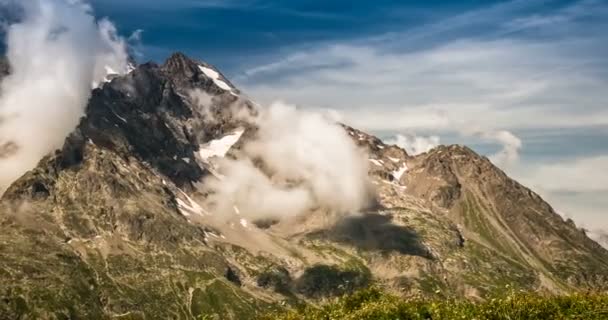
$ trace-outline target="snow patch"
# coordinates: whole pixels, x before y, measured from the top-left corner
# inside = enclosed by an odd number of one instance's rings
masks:
[[[178,208],[182,214],[187,217],[192,214],[196,214],[202,216],[209,214],[197,203],[184,192],[181,190],[179,190],[182,195],[187,199],[185,201],[179,198],[176,198],[178,204]]]
[[[101,87],[104,83],[108,83],[109,82],[116,77],[123,74],[127,74],[135,70],[135,68],[132,64],[128,64],[124,70],[123,71],[125,72],[119,72],[109,66],[104,66],[105,72],[106,74],[103,79],[99,82],[93,81],[91,84],[92,89],[95,89]]]
[[[105,65],[107,66],[104,67],[107,75],[118,75],[119,73],[117,72],[109,66]]]
[[[220,75],[218,72],[212,69],[203,66],[199,66],[199,68],[207,77],[211,78],[218,87],[224,90],[232,92],[232,87],[231,87],[225,82],[219,79]]]
[[[225,176],[216,171],[216,169],[211,165],[205,166],[205,168],[216,178],[221,181],[222,180],[224,180]]]
[[[115,112],[112,110],[112,113],[118,118],[125,123],[127,123],[127,120],[119,115]]]
[[[106,73],[106,74],[100,84],[95,82],[93,84],[93,88],[96,88],[102,85],[102,84],[110,82],[113,78],[119,75],[120,75],[120,73],[116,71],[109,66],[104,66]]]
[[[393,177],[398,181],[400,180],[402,176],[407,170],[408,169],[406,164],[402,164],[404,165],[400,168],[392,172]]]
[[[249,227],[248,226],[248,223],[246,219],[241,218],[240,220],[240,224],[245,228]]]
[[[224,157],[230,149],[240,138],[244,132],[243,128],[225,136],[219,139],[213,140],[204,145],[199,146],[199,153],[200,157],[204,160],[214,157]]]
[[[204,233],[206,237],[208,235],[216,238],[220,238],[225,239],[225,236],[221,234],[219,235],[214,232],[210,231],[205,231]]]
[[[382,167],[383,165],[383,164],[382,160],[371,159],[367,159],[371,162],[378,166]]]
[[[396,163],[398,163],[400,160],[397,158],[395,158],[388,156],[388,159]]]

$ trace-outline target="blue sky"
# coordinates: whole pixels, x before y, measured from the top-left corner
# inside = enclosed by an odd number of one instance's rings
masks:
[[[426,140],[430,136],[438,136],[442,143],[461,143],[489,156],[508,173],[544,196],[564,215],[572,217],[584,227],[608,229],[608,57],[608,0],[419,1],[267,0],[179,0],[165,1],[143,0],[92,0],[96,15],[111,18],[125,38],[140,29],[140,41],[135,41],[139,61],[163,61],[172,51],[181,51],[214,65],[255,100],[264,103],[280,100],[303,107],[326,111],[349,123],[372,132],[389,141],[399,134]]]
[[[302,50],[324,43],[351,41],[407,32],[425,26],[447,21],[464,14],[470,14],[461,21],[458,28],[448,28],[435,35],[416,39],[410,43],[392,43],[397,47],[421,47],[440,43],[446,39],[461,36],[486,37],[504,31],[501,24],[516,16],[532,15],[555,12],[571,5],[577,1],[475,1],[471,0],[453,1],[404,1],[382,0],[375,1],[317,0],[295,0],[291,1],[269,0],[174,0],[170,1],[148,0],[91,0],[97,15],[101,17],[110,17],[125,35],[143,29],[144,44],[140,61],[150,60],[161,61],[171,53],[178,50],[204,59],[230,74],[237,73],[253,59],[264,60],[294,50]],[[484,12],[495,7],[498,12]]]
[[[192,55],[201,56],[226,71],[238,71],[239,60],[246,56],[262,57],[266,55],[309,46],[322,42],[352,40],[423,24],[443,14],[470,6],[475,2],[465,5],[466,1],[445,5],[444,1],[434,3],[430,0],[427,8],[416,7],[415,1],[308,1],[225,1],[198,1],[188,0],[166,1],[149,1],[137,0],[131,1],[97,0],[93,2],[98,15],[111,17],[125,33],[141,29],[145,30],[145,42],[144,59],[162,60],[171,51],[180,50]]]

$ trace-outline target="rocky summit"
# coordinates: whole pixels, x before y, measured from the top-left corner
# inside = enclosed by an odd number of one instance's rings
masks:
[[[570,220],[565,221],[537,194],[513,180],[484,157],[463,146],[441,146],[416,156],[347,125],[340,125],[369,159],[369,178],[376,191],[375,201],[365,212],[335,218],[320,209],[287,221],[269,220],[248,221],[237,214],[219,220],[215,212],[202,204],[209,195],[200,190],[206,179],[218,176],[219,157],[239,158],[239,148],[256,134],[256,127],[233,115],[237,109],[255,113],[258,107],[212,66],[176,53],[162,65],[146,62],[125,75],[116,76],[92,91],[86,113],[61,149],[43,158],[36,167],[12,184],[3,195],[0,210],[0,319],[202,319],[250,319],[258,313],[303,304],[312,304],[374,284],[401,296],[465,297],[480,301],[507,288],[554,293],[608,287],[608,252],[590,238]],[[199,108],[201,96],[208,100],[209,108]]]

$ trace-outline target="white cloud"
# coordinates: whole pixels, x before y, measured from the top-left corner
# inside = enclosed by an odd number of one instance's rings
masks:
[[[596,16],[608,13],[608,9],[602,1],[603,0],[582,0],[571,4],[554,12],[547,14],[534,14],[518,18],[511,20],[504,24],[505,32],[516,32],[532,28],[545,28],[563,25],[576,19]]]
[[[130,42],[134,42],[139,43],[142,41],[142,35],[144,32],[144,30],[142,29],[138,29],[131,33],[132,34],[128,37],[128,41]]]
[[[518,162],[520,150],[522,147],[522,140],[510,132],[505,130],[497,130],[499,131],[480,132],[475,134],[484,139],[498,143],[502,146],[502,149],[498,152],[490,156],[491,161],[498,166],[504,168],[508,168]]]
[[[440,137],[436,136],[430,136],[426,137],[422,136],[397,134],[393,139],[388,139],[385,143],[389,144],[393,144],[398,146],[404,149],[411,155],[416,155],[427,152],[440,144]]]
[[[117,36],[115,27],[107,20],[96,22],[90,11],[90,7],[80,1],[54,0],[30,0],[23,2],[17,2],[24,10],[23,20],[9,27],[7,38],[7,56],[13,72],[1,82],[0,117],[3,121],[0,125],[0,144],[12,143],[16,145],[15,153],[0,160],[0,191],[13,181],[36,164],[44,155],[61,146],[68,133],[73,130],[82,115],[91,91],[91,83],[101,81],[106,75],[106,66],[118,71],[126,69],[126,53],[124,41]]]
[[[349,123],[371,130],[399,130],[415,128],[465,128],[472,125],[483,128],[500,129],[572,127],[590,125],[608,125],[608,98],[602,91],[608,84],[608,80],[596,71],[606,58],[588,58],[579,53],[598,51],[596,40],[573,40],[542,43],[519,39],[502,39],[489,41],[471,40],[458,41],[441,46],[415,52],[384,52],[377,48],[349,45],[338,45],[317,48],[306,53],[298,53],[283,60],[264,66],[257,66],[248,73],[254,76],[237,79],[255,98],[265,101],[283,98],[303,106],[339,109]],[[265,76],[272,77],[272,81],[264,81]],[[326,64],[319,68],[319,61]]]
[[[368,179],[367,157],[359,150],[343,128],[320,113],[300,110],[295,107],[281,103],[275,103],[267,108],[260,108],[256,116],[241,114],[237,115],[258,127],[255,138],[242,147],[245,157],[236,160],[225,158],[220,162],[221,180],[211,177],[204,182],[205,192],[209,194],[208,205],[212,211],[220,213],[224,216],[233,212],[234,206],[238,207],[241,214],[251,219],[268,218],[280,219],[284,217],[297,215],[321,208],[338,215],[356,213],[368,205],[373,194]]]
[[[545,164],[522,176],[528,176],[523,178],[538,189],[543,191],[556,193],[560,192],[564,193],[585,192],[606,192],[608,195],[608,155],[577,159],[572,161],[567,161]]]
[[[608,34],[608,24],[600,22],[608,15],[608,5],[603,1],[583,0],[552,11],[547,9],[541,14],[520,14],[544,1],[511,1],[442,19],[438,22],[384,35],[298,50],[284,58],[253,66],[235,80],[254,96],[263,101],[282,99],[304,106],[339,109],[351,124],[371,130],[444,129],[458,130],[472,126],[486,130],[509,130],[527,128],[554,128],[608,125],[608,97],[603,90],[608,84],[608,76],[605,71]],[[597,22],[588,22],[579,18],[594,18]],[[456,31],[464,32],[459,35],[449,34]],[[581,32],[594,29],[599,32]]]
[[[608,243],[605,238],[601,240],[601,236],[606,234],[608,229],[608,188],[608,155],[585,157],[567,161],[557,161],[546,164],[521,164],[511,170],[514,177],[537,192],[554,207],[557,212],[565,218],[572,218],[579,227],[589,230],[592,237],[608,248]]]
[[[407,30],[329,45],[323,44],[295,52],[284,59],[256,65],[235,81],[259,101],[287,100],[304,107],[333,109],[339,113],[344,122],[359,128],[383,133],[416,132],[439,136],[456,132],[463,140],[472,137],[499,144],[502,149],[490,158],[517,178],[544,194],[559,211],[567,212],[579,222],[589,224],[594,219],[608,228],[608,219],[602,218],[608,205],[599,191],[608,179],[598,172],[608,163],[604,157],[581,159],[573,163],[557,158],[552,163],[531,162],[531,157],[519,157],[534,150],[525,150],[526,142],[513,133],[533,130],[537,132],[561,130],[567,128],[579,130],[608,126],[608,75],[606,71],[608,43],[608,6],[605,1],[583,0],[537,14],[531,8],[544,1],[512,1],[446,18],[439,22]],[[563,142],[563,159],[567,158],[570,146]],[[561,139],[558,135],[545,138]]]

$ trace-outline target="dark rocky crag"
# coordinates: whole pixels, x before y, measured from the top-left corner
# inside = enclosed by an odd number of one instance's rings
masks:
[[[238,225],[223,229],[213,222],[212,216],[192,203],[204,196],[195,187],[206,176],[213,174],[213,164],[198,156],[200,145],[245,127],[244,140],[256,129],[230,116],[230,108],[256,108],[218,72],[232,90],[222,88],[199,68],[214,68],[176,53],[162,65],[146,63],[93,91],[86,113],[61,150],[42,159],[36,168],[14,183],[2,196],[0,220],[0,319],[55,319],[72,318],[101,319],[197,319],[206,314],[219,319],[249,319],[258,312],[337,295],[374,283],[404,295],[466,296],[477,300],[509,288],[557,293],[591,288],[605,290],[608,277],[608,252],[554,212],[539,196],[506,176],[487,159],[462,146],[442,146],[418,156],[410,156],[403,150],[348,126],[343,126],[359,146],[367,150],[370,158],[370,176],[378,191],[377,206],[362,215],[343,219],[331,225],[318,225],[319,211],[301,219],[297,230],[288,230],[280,223],[260,227]],[[193,88],[212,96],[211,110],[201,110],[192,99]]]

